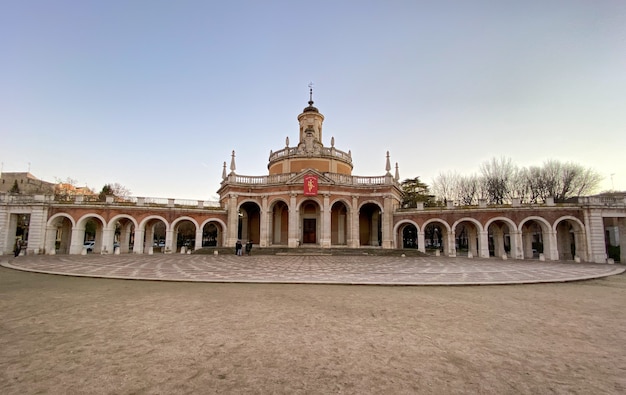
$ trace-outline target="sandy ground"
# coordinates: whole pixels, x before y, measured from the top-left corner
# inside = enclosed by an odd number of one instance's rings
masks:
[[[617,394],[626,393],[626,275],[576,283],[498,286],[415,287],[175,283],[79,278],[19,272],[0,267],[0,394],[174,394],[197,393],[435,393],[544,394],[548,393]]]

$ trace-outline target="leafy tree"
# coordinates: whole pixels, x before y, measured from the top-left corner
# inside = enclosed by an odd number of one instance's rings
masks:
[[[402,207],[407,208],[413,208],[417,207],[417,203],[422,202],[426,205],[434,204],[434,196],[430,194],[428,185],[420,181],[419,177],[414,177],[416,178],[406,179],[400,183],[403,193]]]
[[[99,199],[102,201],[106,200],[106,196],[115,196],[115,197],[123,200],[129,197],[132,192],[127,188],[118,183],[109,183],[104,185],[99,195]]]
[[[107,196],[113,195],[113,190],[110,184],[105,184],[99,194],[99,198],[101,201],[105,201]]]

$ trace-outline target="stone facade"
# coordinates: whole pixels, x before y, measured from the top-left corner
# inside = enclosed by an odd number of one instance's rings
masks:
[[[401,209],[402,194],[397,167],[393,176],[388,153],[384,174],[377,176],[357,176],[352,174],[352,152],[336,149],[333,137],[329,147],[322,143],[323,116],[311,101],[299,116],[299,141],[292,147],[287,137],[283,148],[270,152],[266,175],[254,176],[237,174],[234,151],[228,174],[224,163],[218,202],[139,197],[133,198],[107,197],[103,202],[95,195],[54,195],[46,189],[23,194],[0,193],[0,254],[12,254],[16,238],[25,240],[24,253],[69,254],[86,254],[85,240],[94,243],[88,248],[97,253],[179,253],[202,248],[233,247],[238,240],[251,241],[260,248],[280,247],[287,248],[416,249],[426,253],[504,259],[574,260],[607,263],[609,249],[619,248],[619,260],[626,263],[626,201],[623,194],[579,198],[576,202],[555,204],[550,198],[542,204],[522,204],[518,199],[507,205],[488,206],[481,201],[477,206],[457,207],[451,201],[446,207]],[[25,184],[34,179],[31,175],[24,175]]]

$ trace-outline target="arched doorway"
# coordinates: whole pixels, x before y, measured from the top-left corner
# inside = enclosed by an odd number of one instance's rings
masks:
[[[279,200],[272,205],[269,227],[270,231],[270,240],[272,245],[288,245],[289,217],[289,209],[287,204],[283,201]]]
[[[80,254],[84,250],[88,253],[100,253],[104,252],[109,253],[113,253],[104,244],[104,219],[94,214],[84,216],[77,222],[76,229],[76,233],[77,239],[72,238],[72,244],[70,250],[70,254]]]
[[[425,252],[433,252],[440,251],[447,255],[449,254],[448,248],[448,244],[446,241],[448,237],[448,233],[447,228],[442,222],[434,221],[429,223],[424,226],[424,236]]]
[[[535,218],[531,218],[522,223],[521,228],[523,259],[538,259],[541,254],[546,254],[550,249],[550,229],[549,224],[545,222],[545,220]]]
[[[46,235],[45,254],[69,254],[72,240],[72,231],[73,225],[71,219],[63,214],[62,214],[50,219],[46,229]]]
[[[371,246],[380,247],[382,243],[382,210],[376,203],[366,203],[359,209],[359,238],[361,246]]]
[[[210,221],[203,226],[202,239],[202,247],[222,247],[222,237],[223,231],[221,225],[217,222]]]
[[[456,255],[463,256],[470,256],[475,257],[480,256],[480,248],[481,241],[479,236],[480,230],[478,224],[469,219],[462,219],[454,225],[455,245]]]
[[[418,235],[417,228],[414,224],[410,223],[405,223],[400,225],[398,232],[399,237],[400,241],[399,245],[404,249],[418,249]]]
[[[508,222],[501,220],[495,220],[489,224],[487,229],[488,235],[489,255],[500,258],[512,256],[510,252],[514,250],[513,246],[514,240],[510,235],[514,232],[510,229],[510,225]]]
[[[173,231],[173,240],[175,240],[175,245],[176,247],[174,251],[177,252],[181,251],[183,247],[187,250],[193,251],[195,249],[195,245],[196,227],[195,223],[188,219],[184,219],[175,223]]]
[[[260,241],[260,209],[259,205],[253,202],[246,202],[241,205],[239,209],[238,238],[243,241],[251,241],[257,245]]]
[[[576,221],[569,219],[563,219],[558,221],[555,228],[556,234],[558,257],[559,260],[573,260],[577,257],[586,262],[587,258],[585,251],[584,231],[581,225]]]
[[[134,246],[135,224],[131,219],[126,217],[122,217],[115,220],[114,225],[114,230],[112,244],[112,251],[119,247],[120,253],[128,253],[133,251]]]
[[[303,202],[300,208],[301,237],[300,239],[302,245],[314,245],[319,243],[320,227],[319,218],[320,208],[316,201],[308,200]]]
[[[347,206],[343,202],[339,201],[333,204],[331,208],[331,245],[345,246],[347,245],[348,225],[348,213]]]
[[[151,218],[145,225],[145,233],[143,241],[135,241],[135,243],[139,242],[143,242],[143,247],[142,251],[145,252],[149,251],[149,248],[153,248],[153,252],[166,252],[166,249],[171,247],[166,247],[167,226],[163,219],[157,218]]]

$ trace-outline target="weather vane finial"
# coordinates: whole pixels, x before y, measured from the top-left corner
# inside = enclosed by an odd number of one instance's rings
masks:
[[[310,82],[308,85],[308,86],[310,89],[310,96],[309,105],[312,105],[313,104],[312,95],[313,82]]]

